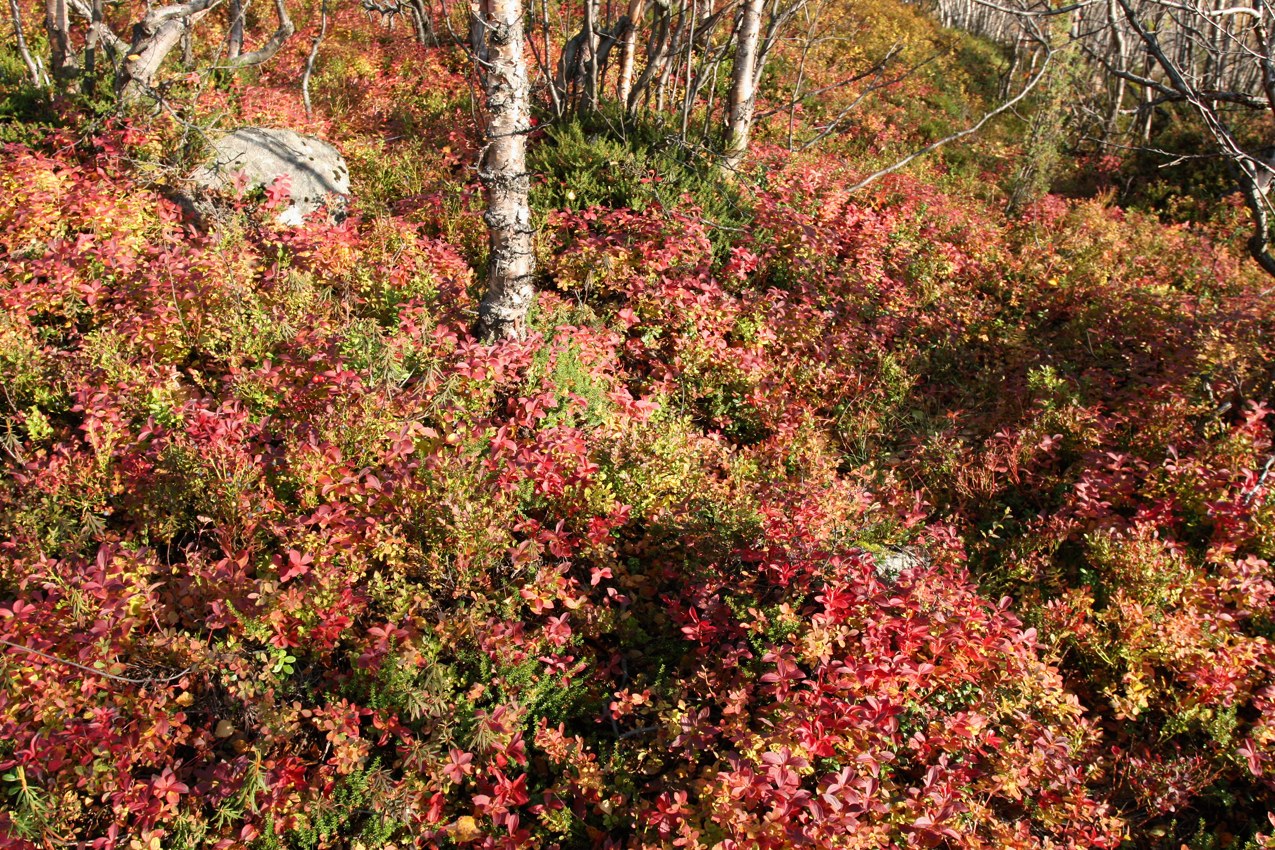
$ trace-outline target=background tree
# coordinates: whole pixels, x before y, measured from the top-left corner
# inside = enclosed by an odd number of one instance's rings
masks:
[[[1011,35],[1015,22],[1066,19],[1069,40],[1080,60],[1068,66],[1067,116],[1074,140],[1089,139],[1115,150],[1148,152],[1175,162],[1223,160],[1237,183],[1251,215],[1250,255],[1270,274],[1275,275],[1275,257],[1271,251],[1273,212],[1269,188],[1273,176],[1269,124],[1275,116],[1275,48],[1272,44],[1275,10],[1269,0],[1211,0],[1189,3],[1172,0],[1089,0],[1055,8],[1041,2],[993,2],[989,0],[940,0],[934,8],[942,21],[1009,45],[1017,62],[1021,61],[1021,44]],[[1180,140],[1181,119],[1193,119],[1198,130],[1199,147],[1183,147]],[[1059,87],[1049,86],[1046,108],[1058,112]],[[1180,137],[1166,142],[1157,131],[1157,120]]]
[[[1189,6],[1157,0],[1149,4],[1161,26],[1159,32],[1146,24],[1146,8],[1136,8],[1127,0],[1115,0],[1152,73],[1140,76],[1113,64],[1105,65],[1122,80],[1131,80],[1156,97],[1153,102],[1186,104],[1196,113],[1216,152],[1228,162],[1237,176],[1252,218],[1253,231],[1248,243],[1250,253],[1267,273],[1275,276],[1275,257],[1271,252],[1273,210],[1269,189],[1273,175],[1269,138],[1264,128],[1252,131],[1257,120],[1267,125],[1275,112],[1275,53],[1271,38],[1275,15],[1267,0],[1257,0],[1250,6],[1231,6],[1218,3]]]
[[[98,73],[98,57],[103,54],[110,62],[114,78],[114,90],[122,103],[135,101],[144,94],[154,95],[159,72],[173,50],[189,40],[195,26],[221,6],[219,0],[197,0],[150,8],[132,25],[128,38],[122,37],[111,28],[100,0],[46,0],[45,26],[52,77],[64,84],[82,75],[90,79]],[[259,65],[273,58],[295,31],[285,0],[274,0],[277,29],[255,50],[243,53],[243,6],[229,5],[228,32],[225,57],[219,63],[219,67],[234,69]],[[10,4],[15,31],[21,30],[20,10],[16,4]]]

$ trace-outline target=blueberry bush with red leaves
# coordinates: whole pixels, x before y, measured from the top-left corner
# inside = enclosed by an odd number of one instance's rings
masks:
[[[181,131],[162,122],[34,132],[0,159],[0,846],[89,848],[694,847],[1208,848],[1270,846],[1275,798],[1275,485],[1270,351],[1275,321],[1265,281],[1244,260],[1239,210],[1188,228],[1105,203],[1048,196],[1016,218],[939,165],[848,195],[859,171],[837,151],[797,154],[763,146],[734,202],[746,227],[722,227],[694,175],[630,174],[650,191],[641,205],[542,208],[540,298],[526,342],[479,345],[470,335],[483,242],[461,70],[451,54],[354,32],[325,46],[309,124],[284,84],[305,56],[285,50],[255,85],[236,80],[204,94],[209,109],[279,116],[338,139],[349,153],[358,203],[346,221],[280,230],[265,208],[239,198],[212,232],[193,231],[146,164]],[[421,86],[405,55],[427,68],[434,87]]]

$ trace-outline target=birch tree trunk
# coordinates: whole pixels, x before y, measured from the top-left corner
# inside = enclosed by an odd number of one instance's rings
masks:
[[[583,75],[583,93],[579,105],[581,114],[589,114],[597,109],[599,31],[598,33],[598,0],[584,0],[584,17],[580,49],[581,61],[580,65]]]
[[[54,79],[64,81],[74,78],[79,71],[77,58],[70,40],[70,26],[67,0],[45,0],[45,22],[50,54],[50,70]]]
[[[752,127],[756,100],[756,74],[764,0],[746,0],[740,25],[728,104],[728,124],[725,151],[722,161],[722,168],[728,172],[736,172],[746,151]]]
[[[134,26],[132,43],[116,77],[116,93],[122,103],[133,103],[139,100],[143,94],[153,91],[155,78],[168,54],[178,45],[193,23],[192,18],[201,17],[206,14],[206,9],[190,14],[164,14],[172,7],[168,7],[157,14],[153,13]]]
[[[644,13],[644,0],[630,0],[628,8],[628,14],[630,25],[624,32],[622,41],[617,98],[622,105],[627,105],[632,90],[638,27]]]
[[[182,4],[153,9],[133,27],[131,44],[116,76],[115,85],[117,95],[123,103],[136,102],[143,94],[154,93],[155,79],[166,58],[199,21],[218,5],[219,0],[190,0]],[[274,0],[279,27],[266,43],[249,53],[241,53],[225,61],[225,68],[242,68],[263,63],[273,57],[295,30],[286,9],[285,0]]]
[[[228,38],[228,58],[233,60],[239,56],[242,52],[244,40],[244,27],[246,12],[246,5],[244,0],[230,0],[229,9],[230,26]]]
[[[490,250],[487,271],[487,292],[481,303],[475,334],[484,340],[525,338],[527,316],[534,297],[533,277],[535,265],[529,199],[529,178],[526,167],[526,136],[530,129],[528,66],[524,55],[523,0],[483,0],[480,9],[482,33],[479,67],[486,96],[486,134],[479,175],[486,192],[487,209],[484,217],[488,227]]]
[[[26,41],[21,12],[18,0],[10,0],[11,21],[19,54],[28,72],[33,86],[41,89],[45,83],[44,76],[40,65],[31,53]]]

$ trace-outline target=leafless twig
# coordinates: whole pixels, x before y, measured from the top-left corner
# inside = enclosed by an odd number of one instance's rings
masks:
[[[163,677],[126,677],[110,673],[56,656],[27,646],[0,639],[0,644],[15,650],[25,652],[50,662],[77,669],[81,671],[117,682],[129,684],[164,684],[177,681],[191,672],[194,667],[188,667],[174,674]]]

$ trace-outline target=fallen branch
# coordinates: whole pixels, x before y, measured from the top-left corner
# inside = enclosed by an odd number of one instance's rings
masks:
[[[175,681],[189,674],[194,667],[188,667],[177,673],[164,677],[143,677],[137,678],[121,676],[100,670],[75,662],[23,645],[0,639],[0,644],[21,651],[25,652],[51,662],[80,670],[84,672],[114,681],[129,684],[163,684]]]

